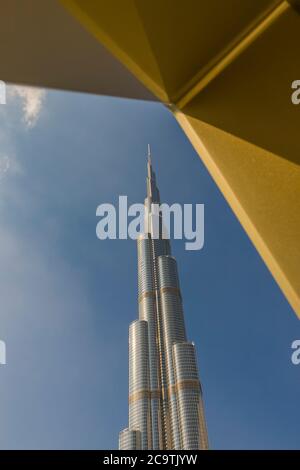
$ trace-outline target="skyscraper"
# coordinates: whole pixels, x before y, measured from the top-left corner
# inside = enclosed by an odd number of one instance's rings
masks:
[[[148,449],[208,449],[208,442],[201,388],[198,372],[194,343],[188,342],[185,329],[183,309],[176,260],[171,254],[170,240],[164,237],[162,217],[153,211],[153,204],[160,204],[160,196],[151,162],[150,148],[148,145],[147,180],[147,196],[145,200],[146,233],[138,238],[138,290],[139,318],[131,323],[129,330],[129,426],[119,434],[119,448],[123,450]]]

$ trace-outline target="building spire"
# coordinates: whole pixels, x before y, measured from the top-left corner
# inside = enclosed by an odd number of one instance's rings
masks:
[[[147,146],[148,151],[147,156],[148,162],[150,166],[152,165],[151,152],[151,148],[149,142]]]
[[[153,177],[152,165],[151,152],[150,144],[148,144],[147,147],[148,152],[147,153],[147,159],[148,177],[150,181]]]
[[[147,166],[147,197],[151,198],[151,202],[155,202],[159,203],[160,200],[159,191],[156,184],[156,180],[155,173],[152,168],[152,159],[150,144],[148,144]]]
[[[156,214],[152,204],[160,205],[160,197],[151,163],[151,149],[148,143],[147,176],[147,196],[145,200],[145,232],[138,240],[138,287],[139,319],[132,322],[129,331],[129,427],[120,433],[119,450],[167,450],[208,449],[208,442],[203,401],[194,344],[187,341],[176,260],[171,255],[170,239],[164,235],[163,214]]]

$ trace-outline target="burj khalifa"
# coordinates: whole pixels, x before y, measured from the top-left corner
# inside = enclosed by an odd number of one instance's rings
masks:
[[[160,196],[152,166],[150,150],[148,145],[147,180],[147,196],[144,203],[147,221],[145,233],[137,240],[138,256],[138,294],[139,318],[130,324],[129,333],[129,426],[119,433],[119,450],[173,450],[208,449],[208,440],[201,386],[199,378],[195,347],[193,342],[188,341],[185,327],[183,306],[176,260],[171,254],[170,239],[164,235],[162,216],[158,215],[159,225],[158,236],[154,226],[156,215],[153,210],[154,205],[160,204]]]

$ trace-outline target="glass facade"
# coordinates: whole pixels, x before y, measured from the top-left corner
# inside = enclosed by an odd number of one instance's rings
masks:
[[[122,450],[137,450],[141,449],[141,432],[139,431],[130,430],[127,428],[120,432],[119,437],[119,449]]]
[[[132,449],[133,439],[137,448],[155,450],[208,449],[208,442],[201,388],[199,378],[194,344],[187,341],[184,319],[184,315],[176,260],[171,255],[170,241],[162,237],[163,232],[162,219],[151,211],[152,203],[160,203],[160,197],[152,167],[150,151],[148,157],[147,194],[145,202],[148,231],[138,239],[138,284],[139,318],[130,325],[129,334],[129,428],[120,433],[119,442],[119,449]],[[157,227],[159,236],[155,236]]]

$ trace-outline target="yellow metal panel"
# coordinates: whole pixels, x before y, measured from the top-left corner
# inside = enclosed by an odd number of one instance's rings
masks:
[[[60,0],[63,5],[85,26],[90,33],[109,49],[111,53],[121,61],[125,65],[161,100],[166,101],[167,97],[163,84],[160,72],[139,16],[134,0],[104,0],[100,1],[90,0]]]
[[[300,106],[293,105],[291,99],[291,82],[299,77],[300,65],[300,56],[296,46],[300,41],[300,17],[293,9],[289,8],[231,64],[176,114],[179,121],[252,240],[296,312],[300,317],[300,113]]]
[[[300,56],[296,46],[300,44],[300,16],[286,1],[258,0],[184,0],[118,0],[107,1],[77,0],[61,0],[69,8],[89,31],[100,41],[159,98],[168,104],[209,170],[296,312],[300,316],[300,144],[300,108],[291,103],[291,82],[299,78]]]
[[[84,26],[135,74],[162,100],[173,102],[201,76],[213,64],[257,24],[261,22],[273,9],[282,4],[281,0],[208,0],[70,0],[60,0],[81,22]]]
[[[176,117],[197,151],[238,218],[272,273],[297,314],[300,316],[300,279],[299,275],[300,257],[299,241],[300,237],[300,166],[291,161],[285,159],[236,137],[206,123],[177,112]]]
[[[53,88],[139,99],[155,100],[154,95],[118,60],[96,39],[56,0],[0,0],[0,52],[1,66],[0,79],[8,82],[47,88]]]

